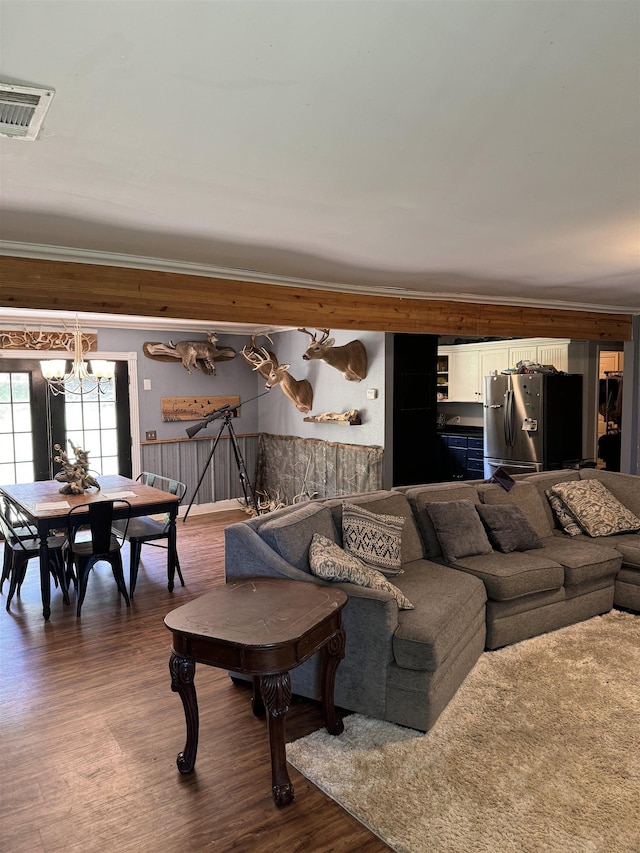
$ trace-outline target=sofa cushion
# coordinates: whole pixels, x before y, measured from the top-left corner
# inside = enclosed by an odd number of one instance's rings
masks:
[[[558,524],[566,534],[573,537],[582,533],[582,529],[573,515],[564,502],[558,495],[554,495],[551,489],[546,489],[545,493]]]
[[[573,514],[585,533],[593,537],[609,536],[614,534],[632,532],[640,530],[640,519],[619,501],[599,479],[586,479],[575,483],[562,483],[552,487],[552,492],[562,499]]]
[[[482,505],[477,505],[477,511],[488,533],[491,543],[495,549],[504,553],[537,549],[542,547],[542,542],[518,506],[509,504],[505,505]]]
[[[404,517],[405,521],[402,532],[402,563],[424,558],[424,550],[411,507],[405,495],[398,492],[387,490],[382,490],[375,492],[341,497],[327,500],[325,505],[331,508],[338,532],[342,530],[342,506],[345,501],[351,504],[362,507],[373,513]]]
[[[318,533],[333,541],[337,541],[337,533],[331,512],[327,507],[310,501],[295,510],[265,522],[259,527],[258,532],[262,539],[290,564],[303,571],[310,571],[308,553],[313,534]]]
[[[621,561],[620,554],[613,546],[612,540],[607,540],[608,546],[595,544],[591,539],[585,537],[569,539],[555,536],[544,540],[544,554],[549,558],[561,564],[564,570],[564,586],[575,586],[601,578],[612,576],[619,570]]]
[[[451,563],[459,558],[474,555],[491,553],[493,550],[473,502],[467,499],[458,501],[435,502],[428,504],[426,508],[435,530],[445,560]]]
[[[542,499],[536,487],[532,483],[523,480],[516,482],[508,493],[497,484],[479,484],[478,491],[481,502],[488,505],[498,505],[511,504],[519,507],[539,537],[543,538],[552,535],[552,527]]]
[[[371,512],[363,507],[344,502],[342,516],[342,539],[343,549],[356,557],[364,563],[388,576],[396,575],[402,572],[401,553],[402,531],[405,521],[404,517]]]
[[[363,563],[356,557],[340,548],[335,542],[316,533],[312,539],[309,551],[309,560],[311,571],[314,575],[325,580],[353,583],[359,586],[385,591],[394,597],[400,609],[413,609],[414,606],[403,593],[379,572]]]
[[[443,565],[424,560],[419,560],[405,565],[405,572],[395,581],[405,595],[415,604],[415,610],[398,612],[398,625],[393,636],[393,654],[397,665],[408,669],[435,671],[445,662],[452,651],[474,623],[480,613],[484,614],[486,592],[483,584],[476,578]]]
[[[619,534],[607,542],[621,554],[624,566],[636,569],[640,569],[640,533],[632,533],[628,534]]]
[[[488,555],[474,556],[456,560],[453,567],[473,574],[484,582],[489,599],[502,601],[562,587],[564,582],[564,569],[559,563],[548,557],[543,550],[528,552],[514,552],[507,554],[495,551]]]
[[[449,482],[423,485],[410,488],[405,493],[414,514],[424,545],[425,555],[429,558],[438,557],[443,553],[434,528],[426,508],[429,503],[464,499],[471,500],[474,504],[480,502],[474,485]]]

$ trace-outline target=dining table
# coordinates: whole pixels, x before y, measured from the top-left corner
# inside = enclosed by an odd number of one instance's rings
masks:
[[[52,531],[66,529],[66,516],[73,507],[108,500],[125,500],[131,505],[130,516],[135,517],[146,515],[167,513],[169,518],[167,571],[169,592],[173,590],[177,562],[176,521],[180,500],[178,496],[121,475],[107,475],[98,477],[99,489],[94,487],[81,494],[61,494],[61,482],[50,480],[0,486],[0,500],[4,495],[22,511],[37,530],[39,542],[39,559],[43,615],[45,620],[49,619],[51,612],[50,604],[51,596],[49,564],[49,552],[47,540]],[[116,503],[114,510],[114,519],[126,517],[128,510],[125,504],[119,509]]]

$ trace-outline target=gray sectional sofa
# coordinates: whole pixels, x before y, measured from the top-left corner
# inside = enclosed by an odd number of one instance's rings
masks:
[[[429,730],[484,650],[496,648],[606,612],[615,605],[640,611],[640,532],[593,539],[585,535],[569,536],[560,528],[545,492],[558,483],[597,477],[617,499],[640,518],[640,477],[592,469],[576,471],[543,472],[519,478],[509,493],[493,482],[477,481],[430,484],[312,501],[230,525],[225,531],[225,569],[227,582],[253,576],[292,578],[302,582],[326,583],[311,572],[308,549],[316,533],[342,546],[342,503],[361,506],[373,513],[404,518],[401,539],[401,573],[389,579],[414,605],[403,611],[389,592],[349,583],[339,583],[350,597],[343,612],[347,650],[336,677],[335,699],[337,706],[423,731]],[[474,549],[473,538],[460,528],[463,556],[445,557],[433,519],[449,509],[468,513],[473,507],[516,506],[523,512],[537,541],[533,549],[506,553],[482,546],[483,553],[463,554]],[[319,660],[315,657],[291,673],[293,693],[312,698],[320,697]]]

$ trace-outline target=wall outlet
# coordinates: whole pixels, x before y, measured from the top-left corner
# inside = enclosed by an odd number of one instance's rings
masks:
[[[157,440],[157,432],[154,430],[150,430],[145,432],[145,437],[147,441],[153,441]]]

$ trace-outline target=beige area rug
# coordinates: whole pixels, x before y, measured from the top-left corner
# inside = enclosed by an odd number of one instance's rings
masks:
[[[404,853],[474,853],[514,851],[521,853],[640,853],[640,617],[614,610],[605,615],[482,656],[429,734],[424,734],[356,714],[345,719],[345,733],[333,738],[323,729],[287,746],[289,762],[395,850]]]

